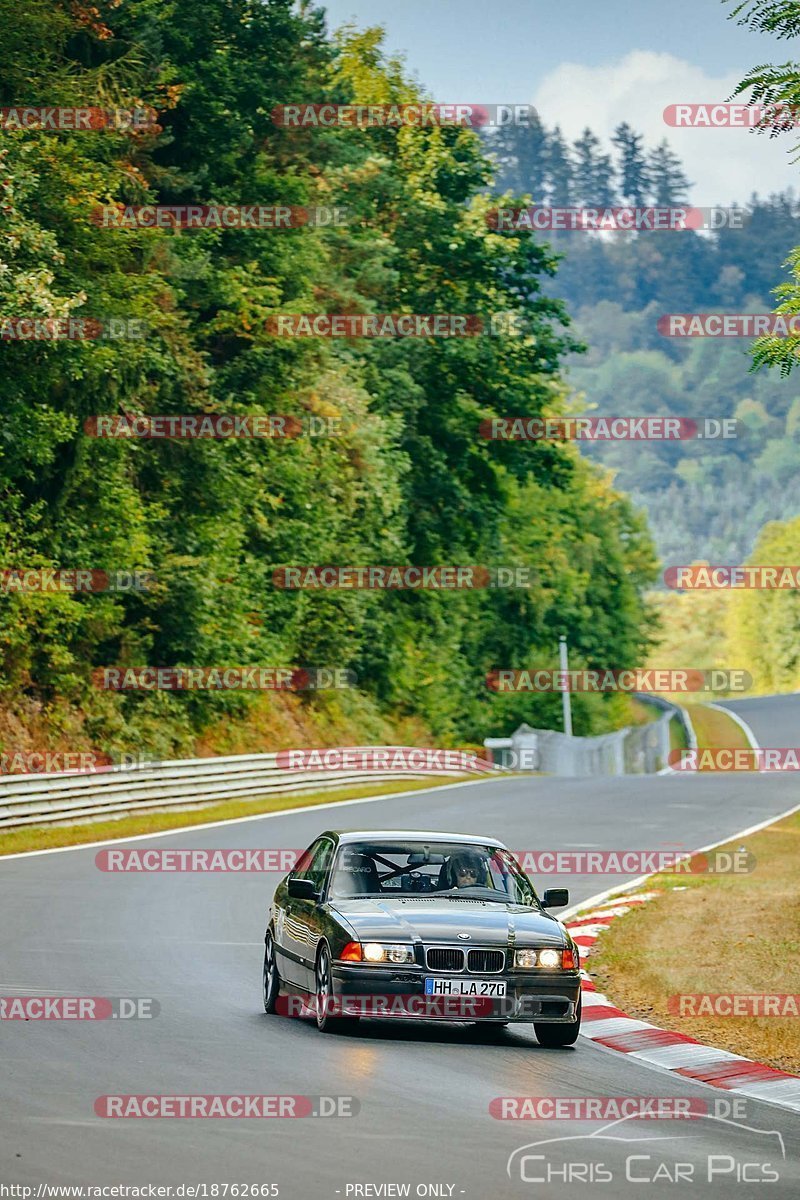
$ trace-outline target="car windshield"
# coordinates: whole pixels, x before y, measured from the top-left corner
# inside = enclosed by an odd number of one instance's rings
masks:
[[[468,898],[536,907],[537,900],[533,887],[509,851],[491,845],[410,840],[401,842],[365,841],[346,843],[340,847],[331,880],[330,898],[397,897],[434,894],[455,899]]]

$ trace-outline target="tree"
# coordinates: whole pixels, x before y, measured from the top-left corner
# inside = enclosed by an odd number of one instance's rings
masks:
[[[0,54],[0,86],[7,105],[24,89],[53,103],[156,108],[156,129],[55,134],[26,129],[4,132],[3,213],[8,233],[0,266],[0,317],[85,315],[141,318],[149,334],[138,340],[3,342],[0,375],[0,534],[5,564],[152,570],[153,590],[128,596],[0,595],[0,693],[20,723],[41,712],[53,737],[62,729],[104,748],[136,749],[159,756],[188,752],[211,721],[246,717],[250,698],[229,692],[99,694],[90,681],[95,666],[325,665],[353,669],[360,683],[352,707],[408,716],[432,739],[480,738],[497,712],[482,679],[491,666],[512,665],[520,647],[542,655],[563,625],[588,660],[629,666],[642,658],[649,634],[644,592],[656,570],[647,531],[606,477],[568,445],[486,442],[479,423],[496,415],[558,413],[564,405],[563,359],[578,348],[564,305],[545,290],[558,263],[544,239],[489,228],[491,166],[479,135],[465,127],[282,130],[269,114],[288,97],[315,96],[345,103],[419,103],[420,91],[382,47],[378,29],[327,39],[320,10],[288,0],[137,0],[95,8],[33,0],[24,23],[15,21],[10,0],[0,0],[12,37]],[[507,563],[541,568],[543,578],[525,592],[398,593],[281,591],[272,570],[287,564]],[[102,204],[249,203],[346,206],[349,225],[290,229],[97,229],[90,212]],[[476,313],[490,330],[495,313],[518,316],[524,332],[466,338],[280,339],[267,336],[266,317],[284,312]],[[274,439],[99,439],[84,432],[85,417],[183,413],[285,414],[339,418],[339,436]],[[550,701],[534,696],[523,701],[528,719],[545,718]],[[555,561],[568,561],[571,571],[549,575]],[[608,719],[601,705],[585,721]]]
[[[755,692],[792,692],[800,688],[800,596],[796,589],[749,589],[731,593],[730,598],[728,661],[749,671],[753,677]],[[748,562],[752,564],[782,564],[794,562],[800,533],[800,517],[787,522],[775,522],[766,525]]]
[[[644,139],[642,135],[636,133],[627,122],[623,122],[615,130],[612,140],[618,152],[618,173],[621,194],[626,202],[636,206],[645,205],[650,185],[648,166],[642,147]]]
[[[601,142],[588,126],[573,144],[574,178],[573,186],[575,204],[587,207],[615,207],[616,197],[614,185],[614,171],[610,155],[600,152]]]
[[[548,136],[546,144],[547,191],[548,203],[554,207],[569,207],[573,202],[573,169],[568,146],[561,132],[560,126],[556,126],[552,133]]]
[[[647,158],[647,176],[654,203],[659,206],[674,207],[687,203],[688,191],[691,186],[683,170],[681,160],[670,147],[665,138],[661,143],[650,152]]]
[[[763,65],[752,69],[737,86],[733,95],[750,94],[749,104],[762,104],[767,110],[759,127],[773,136],[796,128],[797,115],[800,110],[800,66],[794,62],[779,66]],[[736,5],[730,16],[759,31],[774,33],[779,39],[800,37],[800,11],[796,3],[785,0],[747,0]],[[800,336],[764,337],[756,339],[753,350],[754,364],[778,367],[782,375],[788,375],[796,368],[800,354]],[[789,316],[800,315],[800,246],[793,250],[788,259],[791,279],[774,289],[779,301],[775,312]]]
[[[747,25],[760,32],[774,33],[780,38],[800,36],[800,11],[795,0],[722,0],[726,3],[733,3],[735,7],[730,15],[730,19],[737,19],[738,24]]]
[[[544,200],[547,165],[547,147],[548,135],[536,112],[531,109],[529,125],[515,124],[504,126],[487,138],[487,148],[496,160],[499,168],[496,185],[498,191],[509,191],[519,196],[530,195],[534,203],[542,204]]]

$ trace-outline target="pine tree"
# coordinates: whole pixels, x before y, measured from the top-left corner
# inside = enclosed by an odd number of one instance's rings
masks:
[[[546,148],[547,180],[548,203],[555,207],[567,207],[573,202],[573,176],[574,172],[568,146],[561,132],[560,127],[556,127],[547,139]]]
[[[646,204],[649,188],[649,176],[647,162],[642,149],[643,136],[637,133],[624,121],[616,128],[612,141],[619,153],[619,173],[621,194],[626,203],[640,206]]]
[[[651,194],[656,205],[673,206],[685,203],[688,198],[688,192],[691,186],[683,170],[681,160],[670,147],[665,138],[648,156],[647,167]]]
[[[534,111],[528,125],[511,125],[503,127],[487,140],[487,147],[497,161],[498,167],[496,185],[498,192],[509,190],[518,195],[530,194],[534,202],[541,204],[544,197],[546,168],[547,132]]]
[[[601,143],[588,126],[574,143],[573,150],[574,174],[573,188],[575,203],[588,207],[613,207],[616,202],[614,183],[614,170],[610,155],[600,152]]]

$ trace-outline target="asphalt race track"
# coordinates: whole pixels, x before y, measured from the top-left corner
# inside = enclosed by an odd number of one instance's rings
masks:
[[[759,744],[764,747],[791,747],[800,744],[798,737],[800,733],[800,694],[794,695],[777,695],[723,702],[719,706],[728,708],[742,718],[749,726]]]
[[[629,1121],[613,1131],[614,1140],[585,1140],[598,1126],[570,1121],[498,1121],[488,1111],[497,1096],[685,1096],[732,1103],[735,1094],[686,1081],[581,1039],[573,1050],[540,1050],[529,1026],[484,1034],[473,1027],[361,1022],[354,1035],[322,1035],[307,1021],[265,1016],[260,1000],[264,917],[277,876],[234,874],[106,874],[95,867],[95,848],[0,860],[0,995],[153,996],[162,1008],[152,1021],[0,1021],[0,1181],[22,1184],[276,1184],[284,1200],[409,1194],[470,1197],[637,1195],[679,1197],[714,1195],[790,1197],[800,1195],[800,1122],[796,1113],[742,1097],[736,1121]],[[673,777],[601,780],[518,779],[476,784],[137,840],[132,847],[305,847],[322,828],[420,828],[492,834],[516,849],[693,848],[713,843],[795,806],[799,797],[791,776]],[[361,1105],[356,1117],[284,1119],[105,1119],[93,1113],[96,1096],[128,1094],[256,1094],[353,1095]],[[738,706],[764,744],[796,745],[800,696],[744,703]],[[574,903],[624,881],[623,876],[538,879],[539,886],[568,884]],[[508,1176],[507,1161],[516,1149],[537,1140],[580,1138],[544,1147],[548,1166],[527,1158],[522,1181],[518,1155]],[[675,929],[675,954],[692,954]],[[531,1180],[558,1168],[548,1188]],[[574,1178],[576,1162],[594,1177]],[[385,1189],[388,1184],[410,1184],[409,1192]]]

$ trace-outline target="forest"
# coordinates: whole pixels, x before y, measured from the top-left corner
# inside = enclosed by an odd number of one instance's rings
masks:
[[[582,342],[554,282],[560,269],[552,248],[533,239],[508,239],[487,226],[495,168],[478,131],[465,127],[293,129],[275,123],[273,109],[292,100],[408,104],[420,91],[382,46],[380,30],[328,32],[322,10],[284,0],[130,0],[126,3],[31,0],[22,22],[10,0],[0,0],[5,35],[0,53],[1,107],[34,104],[156,114],[155,121],[99,121],[79,130],[5,124],[0,145],[2,221],[0,411],[0,526],[5,573],[33,568],[146,573],[148,587],[91,592],[0,589],[0,734],[7,751],[45,744],[159,755],[226,749],[271,749],[285,739],[475,741],[525,721],[544,726],[559,722],[559,696],[495,695],[486,686],[487,671],[522,664],[556,665],[559,635],[568,636],[575,666],[625,667],[642,661],[654,630],[646,593],[657,577],[657,561],[644,516],[602,468],[566,444],[489,443],[478,436],[480,422],[501,414],[559,414],[570,404],[566,369]],[[279,568],[328,564],[530,567],[526,586],[461,590],[285,590],[272,581]],[[467,314],[490,326],[497,313],[524,318],[526,336],[338,338],[270,336],[278,315],[307,314]],[[95,682],[106,668],[254,667],[342,671],[353,686],[328,691],[104,690]],[[345,210],[347,223],[308,221],[289,228],[171,228],[98,221],[97,213],[154,205],[264,205]],[[96,437],[98,429],[191,414],[267,422],[275,413],[332,436]],[[620,719],[618,699],[578,697],[575,732],[606,728]],[[115,336],[13,337],[32,319],[45,328],[115,330]]]
[[[484,137],[499,167],[496,188],[545,206],[725,206],[743,210],[740,229],[727,224],[715,231],[585,233],[580,231],[547,232],[547,244],[562,258],[545,291],[565,302],[588,353],[568,357],[568,378],[574,392],[573,411],[601,415],[649,415],[735,419],[736,436],[730,440],[582,444],[587,455],[615,470],[615,483],[645,509],[660,557],[668,564],[694,561],[741,562],[752,552],[763,525],[800,512],[800,393],[793,378],[767,369],[768,359],[752,359],[752,342],[744,338],[668,338],[659,331],[658,319],[668,313],[766,313],[772,311],[783,265],[800,239],[800,204],[793,192],[765,197],[697,196],[666,139],[651,148],[627,122],[619,125],[608,152],[590,127],[570,145],[557,126],[549,130],[535,117],[527,128],[510,127]]]

